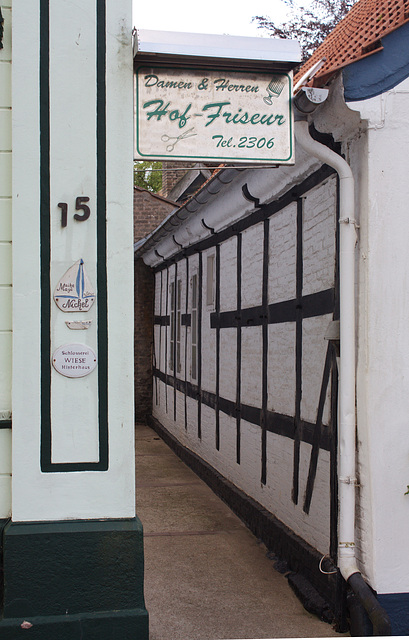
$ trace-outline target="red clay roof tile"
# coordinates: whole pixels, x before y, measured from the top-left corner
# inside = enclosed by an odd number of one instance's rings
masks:
[[[337,71],[351,63],[370,55],[382,49],[381,38],[409,21],[409,0],[358,0],[345,17],[334,29],[297,73],[294,79],[294,85],[311,66],[325,57],[326,61],[311,83],[315,86],[322,86]]]

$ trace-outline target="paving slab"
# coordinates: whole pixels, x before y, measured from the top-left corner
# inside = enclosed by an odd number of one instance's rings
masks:
[[[138,506],[139,511],[146,515],[143,523],[145,535],[157,531],[159,521],[163,532],[171,533],[178,532],[184,533],[195,532],[210,532],[236,529],[244,527],[241,522],[213,493],[206,485],[190,483],[186,484],[172,484],[168,486],[152,487],[139,487],[138,492],[139,499]]]
[[[138,486],[149,484],[151,486],[168,486],[172,484],[194,483],[199,484],[200,480],[178,457],[174,455],[148,454],[150,455],[138,455],[136,459],[138,477],[139,479]],[[156,459],[160,455],[160,466],[157,459]]]
[[[145,571],[145,599],[150,618],[150,640],[220,640],[333,637],[349,635],[338,633],[329,625],[306,611],[289,586],[286,578],[274,568],[272,560],[267,557],[267,549],[247,528],[235,514],[160,440],[154,431],[139,424],[136,431],[137,499],[137,512],[144,527]]]

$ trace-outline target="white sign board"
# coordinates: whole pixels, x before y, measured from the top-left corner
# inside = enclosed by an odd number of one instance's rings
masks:
[[[66,344],[56,349],[53,355],[52,362],[55,369],[61,374],[66,377],[75,378],[86,376],[94,370],[97,364],[97,358],[95,352],[88,345],[82,344]]]
[[[258,73],[202,69],[167,68],[153,65],[143,65],[138,68],[136,74],[136,96],[135,159],[164,160],[168,159],[286,164],[293,164],[293,132],[291,99],[292,93],[292,73]]]

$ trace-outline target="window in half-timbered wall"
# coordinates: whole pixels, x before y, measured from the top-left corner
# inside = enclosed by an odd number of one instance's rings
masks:
[[[191,281],[192,292],[191,315],[191,376],[193,380],[197,380],[197,342],[198,328],[197,324],[198,318],[198,279],[197,274],[193,274]]]
[[[208,307],[214,307],[215,299],[215,254],[213,253],[207,256],[206,282],[206,303]]]
[[[176,364],[177,372],[181,372],[181,297],[182,299],[181,293],[182,285],[181,280],[177,280],[176,297]]]
[[[170,297],[170,347],[169,362],[170,370],[175,372],[175,362],[176,364],[176,372],[181,372],[181,280],[177,280],[170,283],[169,295]]]
[[[174,349],[175,339],[174,341],[175,333],[175,283],[174,281],[170,283],[169,291],[170,303],[170,343],[169,364],[170,370],[173,371],[174,369]]]

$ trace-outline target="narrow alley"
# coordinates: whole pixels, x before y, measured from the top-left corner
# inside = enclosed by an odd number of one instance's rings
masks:
[[[331,626],[306,611],[292,591],[285,577],[275,569],[273,561],[266,556],[267,550],[232,512],[193,471],[183,463],[151,428],[138,424],[136,431],[137,511],[144,528],[145,570],[145,597],[150,619],[150,640],[200,640],[297,637],[334,637],[345,635],[336,633]]]

